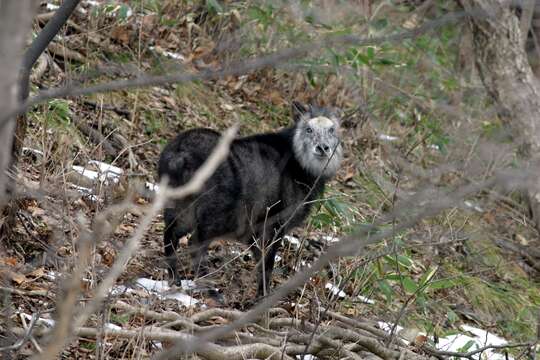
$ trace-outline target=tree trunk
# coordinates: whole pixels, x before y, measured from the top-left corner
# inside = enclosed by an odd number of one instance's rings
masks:
[[[8,0],[0,0],[0,110],[4,113],[11,111],[17,106],[19,93],[18,80],[18,76],[22,63],[22,57],[23,51],[27,37],[31,28],[31,23],[34,13],[36,2],[32,0],[20,0],[16,1]],[[8,183],[8,169],[10,161],[15,123],[15,119],[12,119],[3,129],[0,133],[0,210],[4,207],[8,198],[6,191]]]
[[[30,85],[30,77],[32,69],[37,60],[67,21],[69,17],[78,5],[81,0],[65,0],[60,7],[25,52],[22,61],[19,77],[19,100],[22,102],[26,101],[29,95]],[[26,114],[20,114],[15,121],[16,124],[12,142],[11,158],[9,168],[10,173],[15,176],[17,172],[18,161],[21,154],[27,129],[27,118]],[[19,205],[17,201],[12,199],[7,205],[0,207],[0,211],[3,215],[4,221],[0,227],[0,234],[4,237],[10,237],[15,224],[16,215]],[[16,192],[16,182],[14,178],[9,179],[5,189],[8,194]]]
[[[485,88],[495,101],[499,115],[512,134],[519,147],[519,153],[529,166],[529,170],[538,173],[540,161],[540,88],[536,81],[527,57],[523,44],[519,20],[509,6],[512,3],[505,0],[464,0],[460,2],[467,11],[480,10],[484,15],[472,17],[470,23],[472,28],[476,65]],[[537,180],[530,185],[528,193],[532,215],[538,229],[540,230],[540,176],[536,176]]]

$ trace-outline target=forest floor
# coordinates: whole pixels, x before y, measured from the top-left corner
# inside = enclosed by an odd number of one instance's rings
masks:
[[[89,298],[136,230],[153,196],[150,185],[156,183],[156,162],[164,144],[182,130],[200,126],[223,130],[239,122],[241,135],[273,130],[291,124],[290,102],[315,100],[342,108],[346,114],[342,133],[346,156],[343,165],[305,226],[290,233],[277,260],[273,288],[283,284],[298,270],[310,265],[324,250],[357,227],[377,223],[401,199],[426,184],[451,190],[471,180],[458,171],[429,172],[433,165],[455,160],[414,130],[418,127],[400,122],[374,123],[374,117],[357,107],[342,79],[333,75],[314,85],[309,76],[280,69],[266,69],[245,75],[225,77],[219,80],[167,85],[49,101],[34,108],[28,115],[29,127],[18,175],[20,187],[42,195],[22,197],[13,236],[0,246],[0,286],[9,297],[1,311],[6,320],[0,329],[4,335],[9,327],[25,328],[34,315],[45,323],[60,316],[50,309],[61,300],[66,280],[77,263],[81,234],[86,233],[96,215],[128,198],[141,207],[108,218],[114,229],[109,236],[95,238],[90,261],[81,283],[83,300]],[[486,191],[400,232],[358,256],[345,257],[327,266],[300,289],[289,293],[270,314],[269,329],[266,334],[255,326],[240,329],[235,337],[221,339],[221,346],[249,345],[248,334],[280,350],[290,340],[289,356],[302,353],[312,341],[311,353],[321,357],[391,358],[425,356],[434,348],[467,353],[485,345],[488,334],[474,342],[475,328],[487,330],[512,343],[528,343],[511,351],[515,357],[526,356],[535,343],[540,292],[538,281],[538,235],[516,193],[501,195]],[[177,339],[160,334],[137,336],[145,328],[173,329],[171,322],[190,319],[191,332],[205,331],[238,318],[254,304],[255,286],[254,261],[245,246],[223,240],[215,241],[210,248],[211,276],[202,281],[192,277],[187,256],[187,239],[181,239],[180,262],[186,281],[182,288],[169,288],[162,249],[163,217],[156,216],[100,312],[86,323],[100,332],[82,331],[63,352],[62,358],[147,358]],[[142,71],[160,74],[181,71],[195,74],[220,67],[220,62],[236,55],[233,50],[221,52],[216,45],[226,33],[239,32],[239,25],[247,22],[244,13],[235,9],[213,15],[206,6],[163,2],[159,10],[85,1],[44,57],[33,78],[32,91],[54,87],[72,79],[87,84],[115,78],[132,78]],[[399,171],[403,165],[392,160],[395,151],[409,160],[412,165],[430,174],[424,183]],[[7,355],[22,359],[40,350],[32,340]],[[397,322],[403,343],[389,344],[385,325]],[[486,177],[506,160],[496,156],[478,171],[479,178]],[[289,340],[283,336],[286,325],[278,319],[299,321]],[[42,8],[38,21],[42,26],[50,17],[51,8]],[[125,336],[104,332],[108,329],[137,330]],[[459,151],[470,155],[460,160],[474,163],[469,147]],[[0,348],[13,342],[14,338],[3,336]],[[442,340],[460,342],[460,346],[445,347]],[[498,356],[492,349],[482,352],[490,358]],[[316,342],[300,337],[317,333]],[[219,297],[209,295],[208,289],[218,289]],[[261,358],[265,351],[244,354]],[[469,335],[459,341],[456,334]]]

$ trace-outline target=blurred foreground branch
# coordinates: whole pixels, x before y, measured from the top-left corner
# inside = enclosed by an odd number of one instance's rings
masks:
[[[49,345],[44,350],[36,359],[54,359],[72,337],[70,329],[77,329],[83,325],[94,312],[98,309],[102,302],[108,295],[117,279],[123,272],[128,262],[139,246],[141,240],[155,217],[163,207],[168,199],[175,198],[181,198],[200,191],[204,183],[227,156],[229,147],[234,138],[237,130],[236,126],[225,132],[210,156],[187,184],[181,187],[172,189],[167,187],[167,179],[163,179],[159,189],[150,208],[142,219],[134,234],[128,239],[123,249],[110,269],[107,275],[93,293],[88,303],[74,311],[80,291],[80,280],[82,276],[82,269],[89,254],[80,254],[84,259],[79,260],[77,268],[69,282],[68,296],[61,299],[58,306],[59,312],[59,317],[53,330]],[[101,240],[99,235],[104,236],[111,227],[109,223],[110,212],[106,211],[95,219],[93,233],[98,238],[93,241]],[[113,207],[111,211],[119,211],[118,207]]]
[[[20,90],[17,85],[19,70],[21,66],[23,49],[25,44],[26,36],[29,34],[31,22],[35,9],[35,2],[30,0],[12,1],[0,1],[0,108],[3,113],[11,113],[3,118],[3,124],[8,126],[2,126],[0,133],[0,144],[2,144],[0,150],[0,210],[2,210],[7,200],[6,194],[8,183],[8,174],[7,172],[11,157],[11,148],[13,141],[13,135],[15,127],[14,118],[15,113],[11,112],[10,109],[16,109],[18,105],[18,95]]]
[[[177,355],[194,353],[216,339],[243,326],[258,319],[271,307],[276,305],[284,296],[307,282],[311,276],[325,267],[329,262],[334,261],[341,257],[360,255],[368,245],[376,243],[397,233],[412,227],[423,219],[434,216],[446,209],[457,205],[467,197],[484,190],[499,186],[503,188],[526,188],[535,175],[525,172],[510,172],[508,173],[500,173],[481,183],[470,184],[458,189],[432,194],[428,200],[424,197],[409,199],[407,203],[402,204],[398,207],[383,220],[395,219],[396,223],[394,227],[374,233],[377,224],[367,229],[363,229],[341,239],[341,241],[329,248],[327,252],[322,255],[308,268],[298,273],[277,289],[265,299],[242,317],[229,324],[203,334],[196,342],[179,340],[173,348],[164,352],[155,358],[159,360],[167,359]],[[417,205],[421,203],[421,208]]]

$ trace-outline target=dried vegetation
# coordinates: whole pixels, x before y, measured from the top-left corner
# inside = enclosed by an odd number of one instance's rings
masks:
[[[302,59],[238,76],[47,101],[29,111],[29,130],[19,167],[20,205],[14,237],[0,245],[0,278],[3,303],[0,313],[0,347],[9,348],[5,355],[22,358],[39,353],[48,342],[46,319],[59,319],[71,293],[86,304],[137,230],[154,197],[144,184],[154,182],[156,161],[162,145],[181,130],[201,125],[223,130],[237,123],[241,134],[270,130],[288,124],[290,100],[316,101],[341,107],[345,111],[344,136],[347,159],[305,228],[296,230],[294,241],[286,241],[276,273],[276,287],[323,252],[330,242],[354,229],[376,225],[369,234],[391,229],[397,224],[387,214],[405,209],[411,217],[428,201],[466,185],[482,182],[516,159],[501,127],[474,73],[466,77],[468,69],[454,69],[461,38],[454,24],[435,33],[423,34],[399,44],[385,42],[375,46],[318,50]],[[251,322],[195,349],[193,356],[207,359],[290,358],[306,353],[322,358],[408,359],[446,356],[434,350],[437,344],[424,335],[442,337],[456,332],[465,322],[486,328],[517,342],[535,342],[536,308],[539,304],[537,235],[515,193],[488,190],[401,231],[356,257],[343,257],[312,276],[304,286],[291,293],[257,322]],[[194,74],[224,68],[228,63],[341,32],[363,31],[367,37],[412,28],[455,9],[436,5],[409,8],[359,7],[353,11],[344,3],[333,12],[326,1],[316,5],[318,10],[238,1],[151,1],[83,3],[39,61],[32,75],[32,90],[56,87],[71,79],[86,85],[112,79],[130,79],[142,72],[158,75],[181,71]],[[217,240],[210,249],[213,272],[208,285],[220,289],[221,303],[200,288],[185,291],[199,303],[188,306],[136,284],[138,278],[166,279],[161,243],[163,228],[161,216],[153,218],[117,283],[126,286],[109,294],[99,310],[71,331],[72,339],[62,353],[63,358],[147,358],[177,341],[187,342],[240,318],[253,301],[255,289],[254,265],[244,248]],[[77,171],[77,166],[100,172],[99,161],[124,169],[116,180],[94,181]],[[382,331],[378,320],[405,326],[399,337]],[[44,7],[35,22],[36,32],[52,15]],[[80,293],[73,292],[71,275],[78,270]],[[189,279],[188,256],[180,252]],[[371,15],[359,21],[354,13]],[[86,250],[88,266],[80,265]]]

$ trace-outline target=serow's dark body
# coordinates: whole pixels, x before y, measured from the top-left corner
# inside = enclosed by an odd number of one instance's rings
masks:
[[[191,232],[190,244],[194,273],[206,273],[206,259],[207,247],[212,240],[221,237],[232,238],[249,245],[257,261],[264,257],[258,267],[258,296],[262,295],[269,289],[275,256],[283,235],[292,228],[301,224],[308,214],[314,200],[322,193],[325,183],[334,173],[325,171],[330,165],[337,169],[341,155],[339,140],[335,143],[333,153],[312,161],[325,161],[327,166],[318,165],[322,171],[313,171],[313,165],[302,164],[312,158],[300,157],[295,153],[305,148],[310,152],[313,145],[299,134],[301,125],[306,125],[316,111],[327,114],[324,110],[295,104],[296,120],[295,126],[273,133],[260,134],[234,140],[227,158],[207,181],[202,192],[184,199],[172,201],[164,209],[164,248],[170,275],[174,280],[178,281],[176,252],[179,238]],[[187,183],[212,152],[220,138],[220,133],[209,129],[194,129],[183,132],[165,147],[159,160],[158,171],[160,179],[167,175],[170,186],[177,187]],[[329,143],[324,136],[313,141]],[[338,162],[329,164],[335,158]]]

